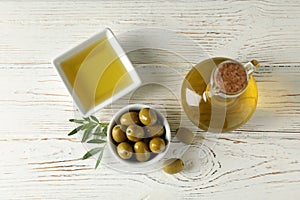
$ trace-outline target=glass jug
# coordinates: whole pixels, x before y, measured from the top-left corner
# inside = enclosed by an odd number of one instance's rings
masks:
[[[188,118],[197,126],[201,129],[211,132],[230,132],[241,126],[249,120],[256,108],[258,96],[257,86],[252,74],[259,66],[258,62],[254,60],[244,65],[236,61],[229,58],[219,57],[205,60],[192,68],[186,76],[183,82],[181,90],[181,99],[183,108]]]

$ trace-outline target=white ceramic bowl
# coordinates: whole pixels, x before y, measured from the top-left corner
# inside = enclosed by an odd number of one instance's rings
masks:
[[[108,126],[107,135],[107,144],[111,153],[112,153],[114,157],[122,163],[124,163],[128,165],[134,165],[135,167],[139,167],[148,166],[156,163],[162,159],[168,151],[170,145],[171,137],[171,133],[169,124],[166,118],[163,114],[153,107],[142,104],[132,104],[127,106],[126,106],[119,110],[113,117],[110,122]],[[117,123],[121,116],[125,113],[129,111],[135,111],[140,110],[143,108],[149,108],[155,110],[158,116],[162,121],[165,131],[166,148],[165,148],[164,152],[160,153],[159,152],[156,156],[149,160],[144,162],[140,162],[132,160],[127,160],[120,158],[117,152],[117,147],[112,138],[111,133],[113,128]]]
[[[95,35],[84,41],[78,45],[68,50],[64,53],[58,56],[51,61],[65,85],[80,113],[84,116],[89,116],[91,115],[100,109],[108,105],[114,101],[118,99],[132,91],[141,85],[141,81],[131,62],[130,61],[114,35],[110,29],[106,28],[101,32]],[[62,68],[62,62],[68,59],[90,46],[104,39],[109,43],[122,63],[131,79],[132,79],[132,83],[127,86],[120,91],[113,94],[112,97],[108,98],[101,102],[97,104],[93,105],[89,108],[84,107],[82,101],[75,92]]]

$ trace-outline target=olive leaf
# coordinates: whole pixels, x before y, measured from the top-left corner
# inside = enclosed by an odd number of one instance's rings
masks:
[[[107,132],[108,126],[106,126],[102,129],[102,133],[106,136],[107,136]]]
[[[85,130],[81,141],[82,143],[86,141],[90,136],[92,132],[93,128],[97,125],[91,125],[87,128],[85,129],[87,130]]]
[[[100,163],[103,156],[104,151],[104,147],[106,146],[104,146],[101,151],[98,157],[95,167],[95,169],[97,169]]]
[[[82,130],[83,130],[87,129],[93,125],[94,124],[87,123],[83,125],[81,129]]]
[[[82,160],[83,160],[87,159],[101,151],[103,148],[101,147],[98,147],[94,148],[89,151],[83,156]]]
[[[78,124],[82,124],[86,121],[85,120],[71,119],[68,120],[71,122],[78,123]]]
[[[83,125],[82,125],[80,126],[79,126],[70,132],[68,135],[69,136],[76,134],[78,131],[82,129]]]
[[[69,121],[74,123],[79,124],[79,126],[72,130],[68,135],[69,136],[73,135],[79,132],[79,131],[83,131],[82,139],[81,142],[86,142],[92,144],[97,144],[97,145],[101,144],[106,143],[106,139],[102,139],[108,134],[106,134],[108,126],[108,124],[106,123],[100,123],[98,119],[94,116],[89,116],[91,117],[85,117],[82,119],[69,119]],[[98,167],[101,161],[106,144],[105,144],[100,147],[98,147],[94,148],[87,152],[82,158],[83,160],[87,159],[96,154],[100,152],[96,162],[95,169]],[[95,138],[88,140],[92,135],[96,136]]]
[[[94,135],[98,136],[101,135],[101,128],[103,127],[99,126],[95,129],[95,130],[93,134]]]
[[[83,117],[84,120],[90,121],[90,118],[88,117]]]
[[[100,139],[94,139],[87,141],[87,143],[91,143],[98,144],[104,143],[107,141]]]
[[[107,133],[107,125],[103,126],[105,127],[101,126],[98,126],[93,134],[93,135],[98,136],[106,137],[107,136],[106,131]]]
[[[94,116],[90,116],[91,119],[96,122],[99,123],[99,120]]]

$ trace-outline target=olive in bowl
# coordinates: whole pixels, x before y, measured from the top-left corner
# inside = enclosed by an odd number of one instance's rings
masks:
[[[144,166],[154,164],[163,158],[168,150],[171,137],[170,127],[166,118],[155,108],[142,104],[132,104],[120,109],[112,118],[108,126],[107,135],[108,147],[115,158],[123,163],[139,166]]]

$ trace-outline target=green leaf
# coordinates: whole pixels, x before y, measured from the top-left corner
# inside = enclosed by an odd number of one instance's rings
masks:
[[[91,119],[98,123],[99,123],[99,120],[94,116],[90,116]]]
[[[84,120],[89,121],[90,121],[90,118],[88,117],[83,117]]]
[[[99,147],[95,147],[97,148],[94,148],[89,151],[83,156],[82,160],[83,160],[87,159],[96,154],[100,151],[102,151],[100,150],[104,148]]]
[[[100,126],[98,126],[93,134],[93,135],[97,136],[101,136],[105,137],[107,135],[103,134],[102,130],[101,132],[102,127]]]
[[[104,143],[107,141],[100,139],[94,139],[90,140],[86,143],[90,143],[99,144]]]
[[[85,120],[71,119],[68,120],[71,122],[78,123],[79,124],[83,124]]]
[[[80,124],[78,127],[73,130],[68,134],[69,136],[75,134],[81,130],[84,131],[81,142],[85,142],[90,138],[92,134],[96,136],[103,136],[99,138],[97,137],[93,138],[95,139],[90,139],[87,143],[101,144],[103,143],[105,144],[101,147],[94,148],[89,151],[84,155],[82,159],[87,159],[96,154],[100,152],[95,166],[95,170],[99,165],[103,156],[104,148],[106,145],[106,140],[104,139],[99,139],[106,136],[107,134],[108,124],[106,123],[100,123],[98,119],[94,116],[89,116],[91,117],[83,117],[83,119],[69,119],[70,122],[72,122]]]
[[[84,126],[82,125],[80,126],[79,126],[71,131],[68,135],[69,136],[76,134],[79,130],[82,130],[80,129]]]
[[[98,126],[95,131],[95,133],[97,133],[101,132],[101,126]]]
[[[100,163],[103,156],[104,150],[106,148],[103,147],[98,157],[95,167],[95,169],[97,169]]]
[[[102,129],[102,133],[106,136],[107,136],[107,132],[108,126],[107,125]]]
[[[90,123],[86,123],[88,124],[84,124],[81,129],[82,130],[84,130],[89,128],[94,125]]]
[[[82,143],[86,141],[90,136],[92,131],[95,126],[96,125],[92,125],[85,130],[81,141]]]

